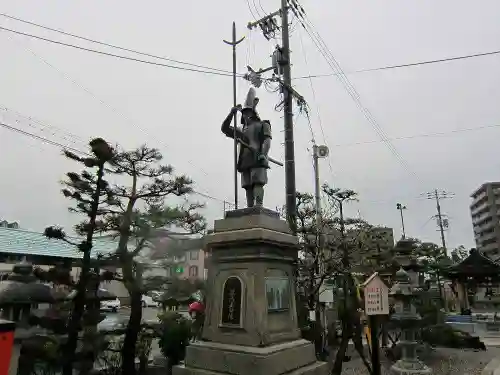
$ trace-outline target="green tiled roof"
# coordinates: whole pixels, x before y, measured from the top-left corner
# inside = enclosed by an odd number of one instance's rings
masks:
[[[63,241],[55,239],[49,239],[45,237],[43,233],[34,232],[25,230],[0,227],[0,254],[13,254],[26,255],[49,256],[78,259],[84,255],[74,246]],[[117,244],[113,240],[109,238],[97,239],[93,240],[92,258],[96,258],[100,254],[105,256],[115,252]],[[78,238],[68,238],[70,241],[79,243],[82,240]]]

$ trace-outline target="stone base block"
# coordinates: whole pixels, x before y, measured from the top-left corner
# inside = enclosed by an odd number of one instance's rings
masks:
[[[285,375],[327,375],[329,372],[328,363],[324,362],[316,362],[312,364],[292,371]],[[224,373],[211,371],[203,369],[192,368],[188,368],[182,365],[173,368],[173,375],[220,375]],[[256,372],[254,375],[261,374],[265,374]]]
[[[328,364],[324,362],[317,362],[313,345],[305,340],[297,340],[262,348],[256,347],[250,347],[209,342],[199,342],[188,346],[184,365],[174,367],[173,375],[204,375],[214,374],[249,375],[264,374],[268,375],[295,374],[301,374],[324,375],[328,374]]]

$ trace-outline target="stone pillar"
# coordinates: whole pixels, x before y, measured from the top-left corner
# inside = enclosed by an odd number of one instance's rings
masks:
[[[214,232],[206,237],[206,250],[211,252],[208,274],[205,323],[201,340],[187,347],[185,364],[174,367],[174,375],[218,374],[249,375],[261,374],[278,375],[287,373],[324,375],[328,373],[327,363],[317,361],[313,344],[301,338],[296,311],[294,269],[298,248],[297,238],[290,233],[287,223],[281,220],[276,212],[261,208],[256,207],[227,212],[226,218],[215,222]]]

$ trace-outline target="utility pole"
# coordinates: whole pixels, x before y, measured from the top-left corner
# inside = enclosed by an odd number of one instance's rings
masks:
[[[287,0],[281,0],[281,13],[282,23],[281,27],[282,39],[282,43],[283,79],[284,83],[283,87],[284,103],[284,121],[285,159],[286,200],[288,224],[295,235],[297,229],[296,224],[296,197],[295,174],[294,139],[293,132],[293,107],[292,94],[288,88],[292,88],[291,81],[290,48],[289,45],[289,32],[288,11]]]
[[[443,222],[440,205],[438,192],[436,188],[435,191],[435,195],[437,211],[438,219],[438,223],[440,231],[442,246],[445,251],[446,251],[446,243],[444,233]]]
[[[349,251],[346,242],[345,224],[343,208],[344,202],[349,201],[353,199],[354,193],[349,191],[338,191],[333,197],[339,205],[340,225],[341,244],[342,250],[343,279],[344,314],[347,314],[348,303],[348,299],[350,294],[351,284],[351,279],[349,276],[350,268],[349,255]],[[342,320],[343,326],[343,330],[346,329],[345,323],[346,325],[347,323],[345,315]]]
[[[423,194],[427,199],[436,201],[436,205],[437,215],[433,215],[437,220],[437,225],[440,233],[442,246],[446,254],[446,242],[444,233],[448,228],[449,222],[445,214],[443,214],[441,210],[440,199],[454,198],[454,193],[447,192],[443,190],[439,191],[438,189],[434,189],[434,191],[425,193]]]
[[[323,244],[322,215],[320,191],[319,159],[327,157],[329,153],[328,146],[318,146],[314,143],[313,148],[313,160],[315,179],[315,191],[316,225],[316,257],[317,261],[316,268],[316,277],[324,282],[326,270]],[[320,321],[322,326],[326,326],[326,315],[322,311],[320,303],[320,294],[318,290],[315,303],[316,307],[315,313],[316,321]],[[326,344],[326,336],[322,334],[322,345]],[[320,286],[319,290],[323,289]]]
[[[320,158],[324,158],[328,156],[329,150],[327,146],[321,145],[322,146],[313,145],[313,162],[315,177],[315,195],[316,217],[316,228],[317,238],[318,254],[322,260],[322,214],[320,194],[319,166],[318,162]],[[322,271],[321,267],[324,265],[322,263],[320,267],[320,272]]]
[[[404,239],[406,238],[405,233],[405,228],[404,221],[403,210],[406,210],[407,208],[406,206],[401,204],[402,203],[397,203],[397,208],[400,212],[401,221],[402,229],[402,239]]]
[[[248,24],[248,28],[251,30],[259,26],[262,31],[264,36],[267,40],[275,37],[278,30],[281,32],[282,41],[282,46],[277,46],[272,56],[272,66],[267,68],[256,71],[248,66],[249,73],[244,77],[258,88],[262,83],[261,74],[272,70],[274,74],[272,78],[267,80],[279,83],[283,99],[282,103],[284,114],[285,179],[286,205],[286,215],[288,223],[292,233],[296,234],[297,229],[296,218],[296,192],[295,169],[294,141],[293,128],[293,98],[295,98],[299,106],[303,106],[305,102],[304,98],[294,90],[291,84],[291,73],[288,12],[290,8],[287,0],[281,0],[281,4],[280,9],[260,19]],[[275,16],[281,16],[281,26],[279,26],[275,20]]]
[[[421,194],[427,199],[436,201],[436,205],[437,215],[433,215],[437,220],[437,224],[439,232],[440,232],[442,247],[446,253],[447,246],[446,248],[446,242],[444,232],[448,229],[449,223],[447,215],[443,214],[441,210],[440,200],[443,199],[453,198],[455,194],[450,192],[447,192],[443,190],[434,189],[434,191]]]
[[[321,241],[322,231],[321,227],[322,225],[322,217],[321,206],[320,191],[319,170],[319,166],[318,159],[319,161],[318,150],[318,146],[313,145],[313,161],[315,180],[315,197],[316,219],[316,243],[318,255],[319,268],[319,272],[321,273],[323,264],[322,263],[322,246]]]
[[[445,199],[454,197],[454,193],[443,191],[438,191],[438,189],[434,189],[434,191],[422,194],[425,195],[427,199],[436,201],[436,205],[437,215],[433,215],[437,220],[438,229],[440,233],[443,252],[443,256],[447,254],[447,250],[444,232],[448,228],[449,222],[445,215],[443,215],[441,210],[440,199]],[[440,276],[439,272],[436,272],[439,293],[442,304],[445,311],[447,310],[446,297],[446,293],[443,293],[441,283]]]
[[[223,40],[223,42],[231,46],[232,46],[233,73],[233,107],[236,107],[237,103],[237,98],[236,71],[237,67],[236,52],[236,46],[243,41],[245,37],[244,37],[236,41],[236,28],[235,23],[233,20],[232,29],[232,40],[230,41]],[[235,111],[233,119],[234,129],[233,140],[234,138],[234,201],[235,209],[238,209],[238,173],[237,169],[238,149],[238,144],[236,130],[237,132],[237,115]]]

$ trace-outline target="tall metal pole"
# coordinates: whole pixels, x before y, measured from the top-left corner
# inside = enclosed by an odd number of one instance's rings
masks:
[[[222,41],[227,44],[232,46],[233,58],[233,106],[235,107],[237,104],[237,96],[236,73],[236,67],[237,63],[236,56],[236,46],[243,41],[245,37],[243,37],[236,41],[236,28],[235,23],[233,20],[232,29],[232,40],[231,42],[224,40]],[[238,145],[236,133],[237,125],[237,116],[236,111],[233,118],[234,128],[234,132],[233,136],[234,140],[234,201],[235,209],[238,209],[238,173],[237,169],[238,149]]]
[[[321,253],[322,249],[321,242],[321,215],[322,215],[321,211],[320,188],[319,175],[318,150],[318,146],[314,145],[313,148],[313,160],[315,179],[315,192],[316,224],[318,255],[322,255]],[[321,265],[320,268],[321,271]]]
[[[404,240],[405,237],[405,230],[404,221],[403,210],[401,207],[400,212],[401,217],[402,229],[402,234]]]
[[[438,190],[436,188],[434,192],[434,193],[436,201],[437,211],[438,216],[439,226],[441,237],[442,246],[446,253],[446,244],[445,240],[443,223],[439,198]]]
[[[397,203],[397,208],[400,212],[401,221],[402,227],[402,239],[404,239],[406,238],[405,233],[405,228],[404,221],[403,210],[407,209],[405,208],[407,207],[399,203]]]
[[[321,281],[325,274],[325,261],[323,251],[322,215],[320,195],[319,165],[319,159],[318,146],[313,144],[313,161],[315,180],[315,198],[316,220],[316,239],[317,263],[316,270],[318,279]],[[325,314],[322,314],[319,296],[319,292],[315,301],[316,307],[315,313],[317,322],[321,322],[322,327],[325,327]],[[324,346],[326,337],[322,333],[322,349]]]
[[[281,27],[282,39],[283,75],[284,88],[282,88],[284,97],[284,129],[285,151],[285,169],[286,191],[286,199],[287,219],[292,233],[296,234],[297,229],[296,218],[296,194],[295,171],[294,143],[293,128],[292,95],[290,91],[291,87],[291,72],[290,57],[289,34],[289,28],[287,0],[281,0],[281,15],[282,23]]]

